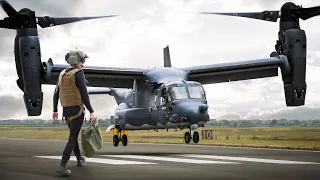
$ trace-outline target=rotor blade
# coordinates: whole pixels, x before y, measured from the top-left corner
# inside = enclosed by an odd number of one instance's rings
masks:
[[[0,0],[0,3],[5,12],[7,13],[9,17],[12,17],[16,15],[17,13],[17,12],[8,2],[4,0]]]
[[[12,29],[16,29],[14,27],[9,24],[6,23],[5,20],[0,20],[0,28]]]
[[[320,6],[315,6],[317,7],[303,8],[295,9],[291,10],[292,13],[299,18],[304,19],[302,20],[306,20],[310,18],[315,16],[320,15]]]
[[[59,25],[71,23],[79,21],[94,19],[101,18],[114,17],[118,15],[111,15],[109,16],[105,16],[87,17],[67,17],[55,18],[47,16],[43,17],[37,17],[38,19],[38,23],[42,28],[54,26]]]
[[[279,16],[279,11],[262,11],[264,12],[259,12],[241,13],[217,13],[211,12],[201,12],[204,14],[212,14],[219,15],[234,16],[250,18],[262,20],[276,22]]]
[[[5,28],[5,21],[4,20],[0,20],[0,28]]]
[[[17,29],[15,27],[8,23],[6,23],[6,20],[0,20],[0,28],[11,29]]]

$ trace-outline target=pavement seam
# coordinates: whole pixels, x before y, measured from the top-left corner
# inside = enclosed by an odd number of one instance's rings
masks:
[[[320,153],[320,151],[314,150],[309,150],[293,149],[289,149],[273,148],[255,147],[246,147],[228,146],[223,146],[209,145],[191,144],[174,144],[170,143],[166,144],[162,143],[129,143],[134,145],[134,144],[138,145],[140,144],[144,145],[145,144],[150,145],[173,146],[183,146],[190,147],[195,146],[195,147],[214,148],[226,148],[241,149],[245,149],[262,150],[266,150],[279,151],[283,151],[300,152],[307,152]],[[35,139],[17,138],[12,138],[0,137],[0,139],[17,140],[29,140],[40,141],[44,141],[63,142],[67,142],[67,140],[53,140],[39,139]],[[102,144],[112,144],[112,142],[105,142]],[[81,141],[78,142],[81,143]]]

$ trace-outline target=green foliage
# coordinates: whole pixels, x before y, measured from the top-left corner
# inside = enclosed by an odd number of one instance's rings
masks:
[[[217,120],[213,119],[206,123],[207,126],[214,126],[218,127],[222,126],[227,127],[286,127],[290,126],[301,127],[320,127],[320,120],[288,120],[284,119],[278,120],[232,120]]]
[[[227,146],[242,146],[265,147],[284,148],[303,149],[320,150],[320,128],[308,127],[253,127],[255,128],[239,127],[231,128],[219,126],[220,127],[211,127],[198,128],[198,131],[200,135],[200,140],[199,144],[224,145]],[[42,127],[38,126],[22,126],[12,125],[10,126],[0,126],[0,137],[17,138],[29,138],[55,140],[68,140],[69,130],[67,125]],[[140,130],[142,131],[129,131],[129,135],[128,137],[129,143],[138,142],[169,143],[177,143],[184,144],[183,135],[186,130],[178,131],[171,129],[169,131],[165,130],[158,130],[158,132],[152,130],[148,131]],[[100,127],[104,142],[112,142],[112,132],[105,132],[106,127]],[[213,139],[202,139],[201,130],[212,130]]]
[[[31,119],[29,120],[15,120],[11,119],[9,120],[0,120],[0,126],[16,125],[25,126],[61,126],[65,125],[65,121],[63,120],[56,120],[58,121],[48,120]],[[110,120],[108,119],[98,119],[99,125],[102,126],[109,126],[110,124]],[[88,124],[89,122],[89,121],[85,119],[84,124]]]

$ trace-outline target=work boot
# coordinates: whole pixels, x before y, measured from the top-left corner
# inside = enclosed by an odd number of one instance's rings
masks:
[[[71,175],[71,171],[66,169],[66,167],[62,165],[59,165],[58,170],[57,168],[57,172],[66,176],[67,176]]]
[[[85,158],[83,157],[81,157],[77,159],[77,165],[78,167],[82,167],[84,165],[81,165],[85,162]]]

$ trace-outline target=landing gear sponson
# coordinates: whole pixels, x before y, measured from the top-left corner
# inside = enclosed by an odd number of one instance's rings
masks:
[[[128,140],[128,131],[122,130],[121,131],[120,127],[116,126],[115,127],[113,130],[113,144],[116,148],[118,146],[120,141],[121,141],[121,142],[123,146],[127,146]]]
[[[197,129],[197,124],[196,127],[191,125],[190,127],[189,125],[189,132],[186,132],[184,136],[185,143],[188,144],[191,142],[191,138],[192,139],[194,143],[198,143],[199,141],[199,133],[197,131],[193,132],[192,129]]]

